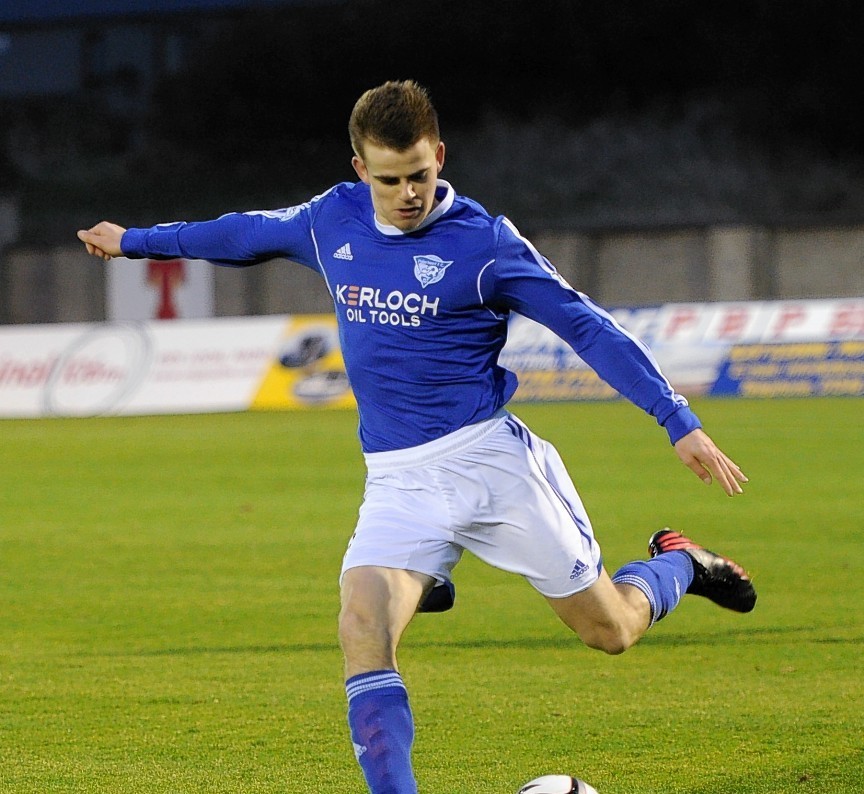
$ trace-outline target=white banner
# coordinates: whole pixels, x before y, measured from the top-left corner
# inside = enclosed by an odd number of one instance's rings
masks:
[[[234,411],[247,410],[273,357],[277,355],[286,317],[264,317],[239,320],[183,321],[139,323],[109,323],[93,325],[12,326],[0,329],[0,415],[9,417],[74,416]]]
[[[0,417],[74,416],[208,412],[311,407],[346,407],[354,404],[345,374],[333,315],[318,315],[0,327]],[[685,396],[703,393],[760,397],[784,396],[864,395],[864,298],[856,299],[714,304],[670,304],[658,307],[613,310],[612,314],[622,326],[648,343],[667,377]],[[610,399],[616,396],[563,341],[546,329],[522,317],[514,316],[500,364],[516,372],[521,381],[516,400]]]
[[[181,259],[163,260],[134,260],[123,258],[113,258],[106,266],[107,314],[111,321],[165,320],[207,318],[213,315],[215,298],[214,265],[202,261]]]
[[[706,393],[751,396],[819,396],[825,394],[864,395],[864,364],[860,363],[859,343],[864,340],[864,298],[692,304],[667,304],[657,307],[621,308],[609,312],[621,326],[647,344],[667,378],[685,396]],[[618,395],[595,376],[564,341],[546,329],[521,316],[512,318],[508,343],[501,356],[502,365],[520,374],[519,400],[611,399]],[[758,363],[766,355],[765,346],[784,362],[775,368],[759,368]],[[794,365],[802,356],[806,359],[828,359],[831,363]],[[812,343],[823,344],[819,349],[802,347]],[[730,358],[739,363],[730,370]],[[744,361],[754,362],[745,368]]]

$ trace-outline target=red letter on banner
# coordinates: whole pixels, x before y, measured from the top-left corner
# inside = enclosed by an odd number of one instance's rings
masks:
[[[772,337],[776,339],[785,336],[787,331],[792,328],[801,324],[807,317],[807,311],[805,307],[796,305],[788,305],[780,309],[772,330]]]
[[[752,313],[746,308],[735,308],[727,311],[723,316],[717,331],[717,339],[722,340],[732,339],[736,340],[740,338],[746,329]]]
[[[156,318],[161,319],[176,319],[178,315],[174,300],[174,290],[185,281],[184,260],[180,259],[162,261],[148,261],[148,282],[159,290],[159,302]]]
[[[841,304],[837,307],[833,316],[829,332],[830,338],[844,338],[860,336],[864,336],[864,303],[857,304],[850,303],[848,304]]]
[[[698,312],[689,308],[683,308],[674,311],[666,325],[664,337],[667,340],[671,340],[681,331],[686,330],[698,322],[699,316]]]

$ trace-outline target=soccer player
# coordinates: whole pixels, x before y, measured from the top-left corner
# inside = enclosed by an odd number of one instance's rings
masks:
[[[628,563],[609,577],[585,509],[556,450],[506,409],[518,385],[515,375],[497,364],[512,311],[525,315],[557,332],[607,382],[664,427],[679,458],[706,484],[715,480],[728,496],[741,493],[746,476],[705,434],[696,415],[660,372],[649,350],[585,295],[572,288],[507,218],[493,216],[438,177],[446,160],[437,115],[425,89],[411,81],[391,81],[363,93],[352,111],[349,130],[358,182],[339,184],[301,205],[277,210],[226,214],[216,220],[127,229],[107,221],[77,233],[89,252],[107,260],[114,256],[206,259],[221,265],[246,266],[281,256],[321,273],[333,299],[346,369],[358,404],[360,440],[368,471],[365,495],[342,565],[339,637],[344,654],[349,725],[355,752],[371,794],[414,794],[418,791],[411,764],[414,724],[396,654],[400,638],[416,612],[445,610],[453,604],[452,572],[465,548],[489,564],[524,576],[585,644],[611,654],[622,653],[678,604],[684,593],[695,593],[740,613],[752,610],[757,596],[742,567],[669,529],[656,532],[649,541],[650,559]]]

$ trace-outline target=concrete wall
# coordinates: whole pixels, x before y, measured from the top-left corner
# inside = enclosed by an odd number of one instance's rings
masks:
[[[695,302],[864,296],[864,226],[840,228],[774,229],[751,227],[719,227],[631,232],[564,233],[540,232],[530,236],[538,249],[554,263],[571,284],[605,305],[648,305],[666,302]],[[0,247],[0,324],[105,320],[105,273],[100,261],[86,255],[78,244],[40,249]],[[216,315],[223,316],[324,313],[332,311],[332,303],[321,278],[312,271],[282,259],[250,269],[216,268]]]
[[[57,322],[83,322],[105,318],[105,276],[101,261],[89,256],[77,247],[53,247],[41,249],[14,249],[0,254],[0,321],[7,324]]]
[[[220,316],[241,316],[255,314],[311,314],[333,312],[333,304],[322,278],[312,270],[285,260],[276,260],[254,267],[241,269],[217,267],[215,272],[216,314]]]
[[[537,247],[555,264],[575,287],[584,291],[602,303],[610,305],[646,305],[669,302],[845,297],[864,296],[864,227],[787,229],[741,226],[631,232],[606,232],[588,235],[538,233],[532,238]]]

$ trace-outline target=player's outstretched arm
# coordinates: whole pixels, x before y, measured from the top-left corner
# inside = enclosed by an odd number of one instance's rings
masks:
[[[79,230],[76,235],[85,245],[88,253],[108,261],[115,256],[122,256],[123,252],[120,245],[122,237],[126,230],[125,228],[113,223],[103,221],[87,230]]]
[[[695,429],[675,442],[675,450],[682,462],[708,485],[715,479],[728,496],[744,493],[741,484],[749,481],[737,464],[718,448],[707,434],[700,429]]]

